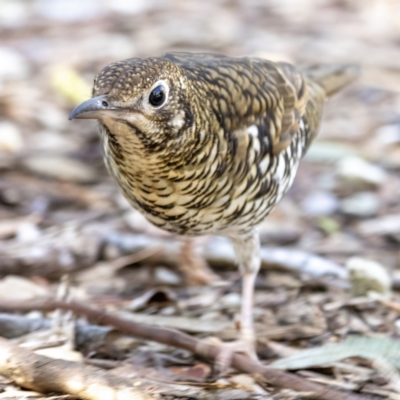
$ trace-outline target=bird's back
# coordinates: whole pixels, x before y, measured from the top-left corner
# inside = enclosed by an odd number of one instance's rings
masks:
[[[273,62],[265,59],[245,57],[234,58],[216,54],[200,53],[168,53],[162,57],[173,62],[192,74],[200,92],[212,93],[212,108],[220,117],[220,122],[224,129],[232,131],[250,126],[255,122],[266,123],[272,140],[273,151],[276,155],[287,146],[297,129],[301,118],[306,122],[311,139],[315,137],[317,132],[322,113],[323,105],[327,97],[331,96],[353,81],[359,74],[358,68],[353,65],[328,65],[300,70],[288,63],[282,62]]]

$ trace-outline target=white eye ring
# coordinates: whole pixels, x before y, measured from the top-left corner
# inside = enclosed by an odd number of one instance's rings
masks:
[[[151,107],[157,109],[163,106],[168,100],[169,88],[167,84],[164,80],[160,80],[155,83],[152,87],[148,96],[148,102]]]

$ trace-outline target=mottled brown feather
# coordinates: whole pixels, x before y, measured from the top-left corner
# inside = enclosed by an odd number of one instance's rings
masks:
[[[104,69],[95,80],[93,96],[106,95],[111,104],[126,111],[126,117],[103,119],[100,124],[104,144],[105,158],[109,168],[133,206],[140,210],[155,224],[172,232],[196,235],[215,232],[230,234],[251,231],[272,209],[291,185],[299,162],[317,133],[326,97],[352,80],[356,73],[349,67],[334,67],[301,71],[289,64],[256,58],[233,58],[210,54],[173,53],[159,57],[144,59],[135,58],[112,64]],[[153,85],[161,80],[169,86],[168,102],[158,110],[146,107],[146,100]]]
[[[231,238],[243,280],[240,338],[250,356],[255,356],[255,339],[252,316],[253,296],[255,278],[261,263],[258,232],[255,228],[271,211],[291,186],[300,161],[317,133],[326,96],[334,93],[353,80],[357,72],[350,66],[337,66],[300,71],[290,64],[255,58],[233,58],[209,54],[174,53],[147,59],[134,58],[109,65],[95,79],[93,95],[102,97],[83,103],[80,107],[94,107],[99,123],[106,163],[131,204],[140,211],[154,224],[173,233],[190,235],[221,234]],[[162,91],[161,102],[151,103],[151,94],[156,87]]]

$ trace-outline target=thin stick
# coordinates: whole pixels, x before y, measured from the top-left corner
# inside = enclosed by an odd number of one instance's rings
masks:
[[[206,345],[196,338],[174,329],[157,327],[136,323],[122,319],[113,315],[98,309],[93,308],[77,302],[65,302],[50,300],[44,300],[35,302],[0,302],[0,310],[7,311],[24,311],[33,310],[50,311],[58,308],[66,310],[70,310],[79,315],[84,316],[93,323],[109,325],[127,334],[139,339],[149,340],[187,350],[192,352],[199,356],[207,358],[211,360],[215,360],[220,350],[217,346]],[[244,356],[235,353],[232,358],[232,367],[242,372],[257,375],[270,385],[283,388],[288,388],[302,392],[314,392],[317,399],[324,400],[335,400],[339,399],[350,400],[366,400],[368,397],[343,392],[328,388],[322,385],[309,381],[294,374],[267,367],[257,363]]]

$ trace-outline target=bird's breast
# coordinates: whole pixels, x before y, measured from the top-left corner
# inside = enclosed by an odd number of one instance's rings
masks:
[[[240,137],[234,157],[226,152],[216,151],[216,145],[212,143],[200,153],[198,162],[178,168],[174,168],[156,157],[145,157],[139,152],[136,157],[120,157],[117,162],[115,155],[115,146],[107,135],[103,131],[104,154],[108,168],[132,206],[142,212],[151,223],[168,231],[180,234],[200,235],[212,233],[226,233],[249,230],[262,221],[271,211],[292,184],[304,146],[305,138],[300,130],[294,137],[291,146],[277,155],[263,150],[254,128],[250,127],[245,135]],[[219,142],[219,149],[227,147]]]

